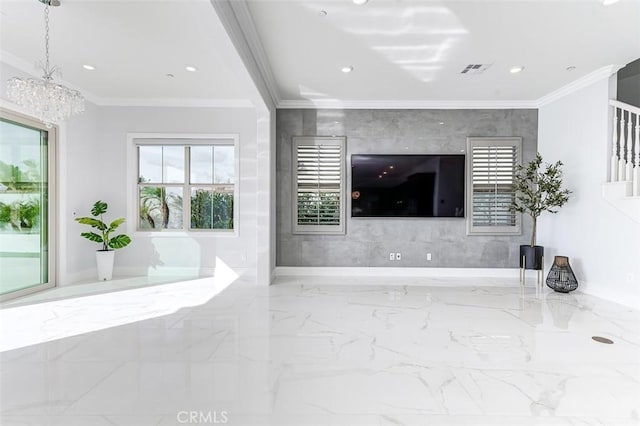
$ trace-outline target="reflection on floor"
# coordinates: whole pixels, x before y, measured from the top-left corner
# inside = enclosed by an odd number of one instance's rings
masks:
[[[473,286],[466,282],[448,282],[446,287],[421,286],[418,278],[405,287],[400,279],[387,280],[389,285],[349,284],[335,277],[331,283],[300,277],[266,288],[235,283],[215,296],[180,305],[180,297],[174,298],[180,309],[118,325],[1,352],[1,425],[128,426],[196,424],[277,425],[638,425],[640,417],[640,312],[579,293],[564,294],[519,287],[516,280],[509,286]],[[86,318],[95,305],[76,304],[70,311],[65,300],[45,304],[54,323],[64,316]],[[154,307],[158,295],[131,294],[111,308],[127,313],[126,306],[141,304],[130,297],[144,297],[141,306]],[[599,344],[590,338],[596,334],[614,340],[614,345]],[[208,292],[206,280],[193,290],[197,293]],[[29,304],[2,309],[22,309]],[[2,323],[3,328],[21,325]],[[91,320],[100,324],[100,314]]]

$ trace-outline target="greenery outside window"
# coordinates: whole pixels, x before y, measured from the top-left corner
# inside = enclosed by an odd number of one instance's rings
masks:
[[[174,231],[233,232],[236,227],[237,207],[237,197],[236,178],[237,173],[236,142],[238,137],[234,138],[166,139],[156,138],[135,138],[133,142],[136,150],[137,174],[136,203],[137,231],[156,231],[167,232]]]
[[[327,137],[314,136],[310,137],[293,137],[293,144],[293,234],[345,234],[345,201],[344,197],[345,179],[345,151],[346,139],[342,137]]]
[[[514,179],[517,168],[521,163],[522,141],[520,137],[473,137],[467,139],[467,180],[467,208],[469,212],[467,216],[467,235],[521,235],[521,215],[510,210],[511,204],[515,198],[516,194]]]

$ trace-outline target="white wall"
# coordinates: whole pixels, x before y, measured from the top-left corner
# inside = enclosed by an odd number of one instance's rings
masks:
[[[579,290],[626,305],[640,308],[640,225],[621,213],[603,199],[601,193],[607,174],[610,132],[608,99],[615,97],[615,90],[611,90],[609,79],[604,79],[542,107],[539,112],[539,150],[546,162],[563,161],[566,186],[574,192],[568,204],[556,215],[544,214],[540,219],[538,243],[545,246],[546,270],[551,266],[554,255],[567,255],[579,281]]]
[[[81,216],[87,216],[91,206],[100,196],[92,201],[101,190],[100,183],[100,169],[102,164],[97,153],[100,149],[99,126],[100,108],[86,101],[84,113],[68,120],[60,125],[60,135],[58,143],[58,233],[58,255],[59,259],[58,276],[58,284],[68,284],[84,278],[95,268],[95,253],[79,235],[80,225],[74,221],[74,212]]]
[[[126,216],[126,205],[134,200],[127,200],[127,186],[136,183],[127,181],[127,133],[239,133],[239,146],[240,166],[238,183],[239,187],[239,207],[238,236],[174,237],[170,236],[150,237],[144,233],[132,232],[133,243],[116,254],[116,272],[126,275],[161,274],[182,274],[209,275],[216,266],[216,258],[241,273],[252,277],[256,276],[256,193],[257,171],[256,112],[251,108],[195,108],[101,107],[97,131],[94,135],[96,142],[88,142],[92,147],[92,152],[69,153],[69,162],[76,165],[75,169],[83,172],[76,177],[81,181],[69,180],[69,192],[77,192],[83,195],[68,198],[68,210],[86,215],[94,201],[101,199],[109,203],[112,217]],[[83,261],[69,261],[70,270],[81,271],[81,265],[93,267],[94,262],[85,253],[92,247],[90,241],[71,241],[67,246],[70,258],[81,258]],[[81,165],[88,158],[93,159],[92,167],[89,171]],[[74,223],[70,228],[71,234],[80,232],[82,227]],[[91,187],[81,180],[90,174]],[[70,142],[74,122],[69,123]]]
[[[104,107],[87,102],[85,112],[66,121],[60,127],[58,189],[60,202],[58,219],[59,239],[59,284],[63,285],[95,277],[95,244],[78,236],[86,228],[74,222],[74,216],[87,216],[94,202],[100,199],[110,204],[107,219],[126,216],[127,190],[127,133],[239,133],[240,175],[238,181],[240,192],[239,231],[237,237],[149,237],[137,234],[132,235],[133,244],[116,252],[115,273],[122,275],[167,274],[172,273],[208,275],[216,268],[216,257],[240,274],[255,278],[257,259],[257,216],[258,154],[256,109],[250,108],[176,108],[154,107]],[[23,76],[27,74],[1,62],[0,101],[1,105],[15,110],[6,100],[5,80],[10,76]],[[267,243],[264,249],[267,259],[271,254]]]
[[[256,240],[258,257],[256,268],[258,285],[268,285],[274,280],[275,266],[276,241],[275,234],[275,195],[276,191],[275,182],[275,116],[275,108],[267,105],[256,109],[257,117],[257,173],[259,177],[256,187],[257,193],[257,207],[256,211],[257,219],[257,233]]]

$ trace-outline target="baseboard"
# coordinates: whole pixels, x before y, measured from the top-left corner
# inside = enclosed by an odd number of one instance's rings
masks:
[[[58,286],[65,286],[85,282],[97,279],[97,271],[94,267],[93,269],[88,269],[72,273],[68,273],[61,277],[58,283]]]
[[[477,277],[498,278],[512,278],[519,279],[520,268],[434,268],[412,267],[407,268],[391,267],[291,267],[281,266],[275,268],[275,277],[290,276],[344,277],[352,277],[356,276],[369,277],[420,277],[443,278],[473,278]]]
[[[636,290],[635,294],[626,292],[613,291],[610,285],[608,286],[604,284],[598,284],[582,280],[580,280],[577,291],[628,307],[635,309],[640,310],[640,290]]]
[[[156,268],[142,267],[119,267],[115,266],[113,272],[114,279],[120,278],[141,277],[174,277],[182,279],[195,279],[209,277],[214,277],[216,273],[216,268],[169,267],[160,267]],[[97,274],[96,268],[93,268],[65,275],[64,280],[59,283],[60,286],[91,282],[95,281]],[[236,279],[242,279],[242,281],[248,281],[255,280],[255,268],[229,268],[233,274],[237,275]]]
[[[158,267],[156,268],[115,268],[113,273],[117,272],[118,274],[122,273],[139,275],[158,276],[175,276],[199,278],[206,277],[210,277],[215,275],[215,268],[180,267]]]

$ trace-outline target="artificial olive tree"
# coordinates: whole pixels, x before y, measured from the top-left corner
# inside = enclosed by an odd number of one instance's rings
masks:
[[[573,192],[562,188],[562,172],[561,168],[563,164],[560,160],[553,164],[543,164],[541,155],[537,153],[535,158],[525,167],[517,166],[514,182],[516,196],[510,207],[511,211],[528,214],[532,218],[533,224],[530,246],[535,246],[537,230],[537,219],[543,212],[556,213],[569,199],[569,195]]]

